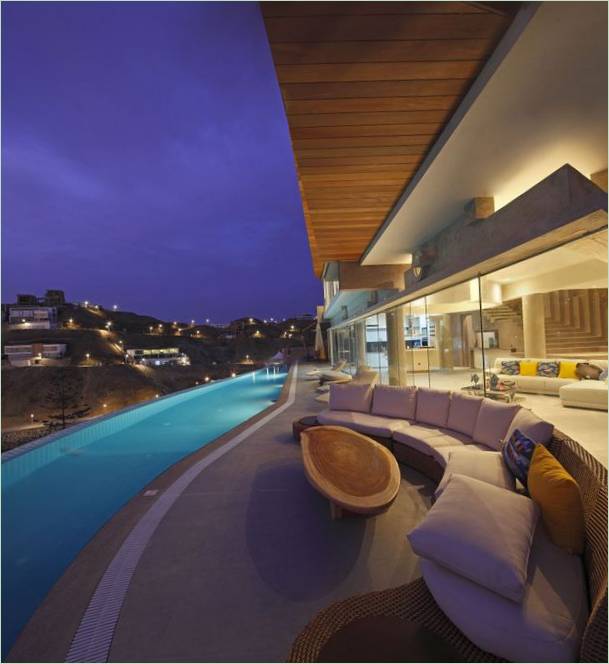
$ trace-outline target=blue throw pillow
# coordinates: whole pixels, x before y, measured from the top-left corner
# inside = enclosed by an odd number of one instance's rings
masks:
[[[520,429],[515,429],[509,439],[504,444],[502,448],[503,459],[506,465],[513,475],[526,487],[529,468],[532,456],[536,446],[536,443],[521,433]]]
[[[543,362],[538,362],[536,372],[538,376],[546,377],[550,378],[553,377],[557,377],[559,372],[559,363],[554,361],[545,361]]]
[[[501,361],[501,368],[500,373],[507,375],[520,375],[520,365],[519,361]]]

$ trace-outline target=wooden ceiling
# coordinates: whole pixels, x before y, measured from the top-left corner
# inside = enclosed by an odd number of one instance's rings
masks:
[[[314,269],[320,275],[325,261],[358,260],[512,20],[519,3],[413,2],[260,2],[290,129]]]

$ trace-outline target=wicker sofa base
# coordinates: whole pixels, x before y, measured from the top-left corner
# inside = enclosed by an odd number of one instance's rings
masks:
[[[418,579],[408,584],[395,588],[355,596],[331,605],[320,612],[295,640],[287,662],[317,662],[321,650],[333,634],[354,620],[371,616],[394,616],[415,622],[438,634],[442,638],[460,654],[463,662],[502,662],[506,661],[479,649],[457,629],[439,608],[422,579]]]
[[[295,640],[288,658],[288,662],[316,662],[320,652],[331,636],[354,620],[372,616],[392,616],[417,623],[440,636],[461,655],[464,662],[491,662],[506,661],[478,648],[448,619],[435,602],[423,579],[419,578],[411,583],[395,588],[355,596],[333,604],[319,612]],[[585,514],[586,542],[583,560],[586,571],[590,602],[590,614],[583,634],[578,661],[589,662],[607,662],[607,469],[575,441],[556,430],[547,447],[579,484]],[[391,449],[398,461],[411,467],[438,483],[442,479],[443,469],[433,458],[396,441],[384,438],[373,438]]]

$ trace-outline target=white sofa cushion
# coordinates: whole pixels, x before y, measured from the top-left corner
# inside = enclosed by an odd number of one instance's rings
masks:
[[[588,609],[585,578],[581,559],[562,550],[550,541],[540,521],[536,530],[531,550],[526,588],[522,603],[513,602],[429,560],[420,561],[425,581],[436,602],[451,621],[475,644],[481,649],[513,662],[574,662],[579,660],[579,644],[587,621]]]
[[[537,392],[543,392],[548,387],[545,382],[552,381],[556,379],[539,376],[518,375],[513,377],[516,383],[517,388],[521,388],[524,390],[531,390]]]
[[[514,430],[518,429],[525,436],[537,443],[546,444],[551,440],[553,432],[554,426],[550,423],[543,420],[526,408],[521,408],[515,415],[504,438],[505,440],[509,440]]]
[[[435,492],[435,497],[438,498],[444,490],[453,474],[461,474],[511,491],[515,490],[515,479],[503,461],[502,454],[498,452],[491,452],[487,454],[472,454],[472,450],[453,450],[449,455],[448,460],[444,474]]]
[[[453,474],[443,493],[431,508],[423,522],[407,536],[411,545],[417,555],[433,561],[515,602],[521,601],[524,596],[529,555],[539,513],[539,509],[531,499],[484,482],[458,474]]]
[[[491,447],[496,450],[500,450],[508,429],[516,413],[520,406],[516,404],[508,404],[485,398],[480,408],[473,432],[472,437],[475,442],[484,444]]]
[[[331,410],[355,411],[369,413],[371,404],[373,389],[371,385],[367,384],[334,384],[330,385],[329,404]]]
[[[419,388],[417,392],[416,409],[416,421],[419,423],[428,424],[440,427],[445,427],[447,421],[450,402],[450,392],[443,390],[435,390],[427,388]]]
[[[376,415],[415,420],[417,388],[413,387],[382,386],[376,386],[374,390],[372,406],[372,413]]]
[[[446,427],[450,429],[467,435],[471,437],[475,426],[479,410],[483,401],[482,397],[473,396],[462,394],[458,392],[453,392],[451,396],[449,411]]]
[[[387,418],[359,412],[355,411],[342,411],[326,410],[321,412],[317,415],[317,419],[321,424],[343,426],[347,427],[364,434],[386,438],[391,438],[393,432],[395,428],[401,425],[403,421],[393,418]]]
[[[608,387],[606,381],[594,380],[583,380],[561,387],[559,391],[560,399],[563,404],[577,406],[584,406],[607,410],[608,400]]]
[[[496,452],[493,449],[483,444],[470,443],[468,444],[457,444],[446,447],[439,447],[435,449],[434,457],[443,468],[445,468],[452,453],[459,452],[471,453],[486,452]]]

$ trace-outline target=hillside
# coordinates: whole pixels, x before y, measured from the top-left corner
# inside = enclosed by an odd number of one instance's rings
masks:
[[[238,319],[223,327],[160,320],[154,317],[99,308],[64,305],[59,312],[59,328],[52,330],[10,330],[3,323],[3,345],[38,343],[66,343],[67,351],[62,366],[11,367],[3,356],[2,371],[2,429],[60,421],[62,404],[70,421],[96,416],[201,383],[254,369],[280,350],[300,354],[304,352],[303,335],[310,353],[314,342],[314,320],[295,318],[273,323],[251,318]],[[190,357],[191,367],[148,367],[126,365],[124,351],[129,348],[163,348],[176,347]]]

